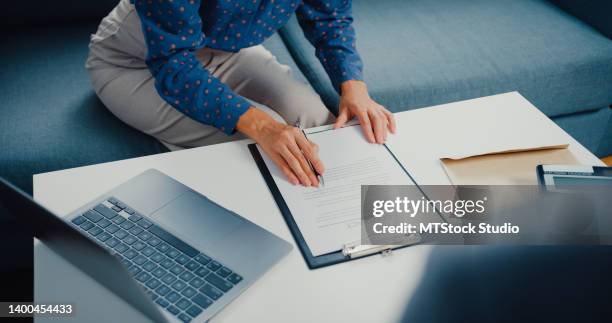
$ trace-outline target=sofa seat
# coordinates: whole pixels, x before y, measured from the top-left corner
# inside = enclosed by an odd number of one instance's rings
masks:
[[[612,104],[612,41],[584,23],[545,0],[519,1],[493,0],[389,0],[385,1],[353,0],[353,9],[357,34],[357,46],[365,63],[365,78],[373,97],[394,112],[517,90],[548,116],[554,117],[599,110]],[[338,97],[321,65],[313,55],[314,49],[305,38],[295,18],[281,31],[281,35],[298,64],[330,109],[337,109]]]
[[[97,20],[87,23],[64,25],[35,26],[30,30],[3,32],[4,47],[0,54],[0,59],[3,63],[3,70],[0,74],[0,95],[4,100],[0,109],[0,175],[31,194],[33,174],[166,152],[167,148],[153,138],[127,126],[108,111],[93,92],[84,64],[87,56],[89,35],[97,29]],[[306,82],[305,78],[299,71],[278,35],[266,41],[265,45],[282,62],[291,66],[296,73],[296,77]]]
[[[553,117],[552,120],[595,155],[600,157],[604,157],[612,155],[612,109],[608,107],[585,112],[580,112],[568,115]]]

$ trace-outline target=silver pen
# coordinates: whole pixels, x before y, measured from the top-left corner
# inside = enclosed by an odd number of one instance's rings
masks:
[[[323,186],[324,186],[324,182],[323,177],[314,167],[310,160],[305,156],[305,158],[309,166],[321,184]],[[299,122],[296,122],[294,126],[298,128],[302,133],[307,140],[308,140],[308,138],[305,131],[304,130],[300,125]]]

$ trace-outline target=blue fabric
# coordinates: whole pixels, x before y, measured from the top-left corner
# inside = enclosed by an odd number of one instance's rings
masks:
[[[124,125],[105,108],[92,90],[84,65],[88,50],[88,37],[96,29],[94,24],[60,27],[46,27],[41,34],[41,29],[18,32],[2,36],[11,46],[4,47],[0,54],[0,59],[3,63],[3,70],[0,74],[0,96],[3,101],[0,113],[0,175],[6,178],[28,192],[32,192],[32,174],[152,154],[167,151],[165,147],[152,138]]]
[[[141,20],[147,47],[147,65],[155,79],[156,88],[161,97],[176,109],[195,120],[213,126],[229,134],[234,133],[238,120],[250,107],[249,102],[203,68],[195,56],[195,50],[204,47],[227,51],[236,52],[243,48],[260,44],[282,27],[296,10],[302,27],[307,37],[317,48],[317,55],[331,78],[337,90],[341,82],[351,79],[361,79],[361,61],[355,49],[354,31],[351,25],[351,0],[307,0],[303,2],[295,0],[275,1],[271,0],[240,2],[229,0],[161,0],[157,1],[135,0],[134,4]]]
[[[553,121],[589,150],[600,157],[612,156],[612,108],[605,107],[601,109],[553,118]]]
[[[315,55],[322,64],[330,79],[335,90],[340,93],[340,84],[347,80],[363,80],[363,64],[356,50],[356,42],[355,31],[352,25],[353,20],[352,13],[352,0],[305,0],[295,13],[305,36],[316,49]]]
[[[136,157],[168,151],[158,141],[127,126],[108,112],[92,90],[84,65],[88,50],[89,35],[96,30],[97,23],[65,26],[50,26],[1,35],[5,41],[11,45],[0,50],[0,59],[3,63],[3,69],[0,75],[0,96],[2,103],[0,110],[0,174],[26,191],[32,193],[32,174]],[[279,36],[275,35],[264,43],[265,47],[273,53],[281,63],[289,65],[294,71],[294,76],[301,80],[306,79],[299,71]]]
[[[353,4],[354,25],[357,33],[357,47],[364,62],[364,77],[374,98],[393,111],[399,111],[517,90],[549,117],[596,109],[612,104],[612,41],[579,20],[544,0],[523,1],[487,0],[387,0],[383,1],[355,0]],[[280,33],[300,67],[329,108],[337,111],[338,97],[318,61],[313,58],[314,49],[303,37],[294,18]]]
[[[610,116],[608,120],[608,124],[606,130],[604,131],[604,135],[601,141],[598,150],[594,152],[598,156],[603,158],[604,157],[612,156],[612,107],[609,107],[609,112]]]
[[[573,15],[592,26],[612,40],[612,21],[611,17],[612,13],[612,2],[609,0],[591,0],[587,1],[565,0],[550,0],[550,1],[569,13]]]

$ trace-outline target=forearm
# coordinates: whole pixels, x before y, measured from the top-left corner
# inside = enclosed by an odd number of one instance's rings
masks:
[[[237,121],[246,112],[250,105],[246,99],[235,93],[225,84],[213,76],[203,67],[199,65],[190,67],[186,64],[181,64],[180,59],[178,64],[166,64],[160,70],[173,70],[173,73],[157,72],[152,69],[158,94],[167,102],[180,112],[201,123],[211,125],[228,134],[235,133]],[[189,56],[178,55],[181,59]]]
[[[233,134],[239,117],[249,108],[250,104],[247,100],[233,92],[228,86],[212,75],[201,65],[194,52],[206,45],[206,38],[201,29],[202,23],[198,13],[199,1],[176,0],[169,2],[153,2],[137,1],[135,7],[143,25],[143,31],[147,48],[147,65],[155,79],[155,84],[158,94],[169,104],[182,113],[201,123],[214,126],[227,134]],[[174,12],[174,14],[160,14],[166,12]]]
[[[316,55],[322,64],[330,78],[335,89],[340,93],[340,85],[346,80],[363,80],[363,64],[356,48],[356,35],[352,24],[353,20],[351,6],[351,1],[333,1],[329,4],[324,3],[320,0],[306,0],[297,12],[298,20],[306,36],[316,49]]]

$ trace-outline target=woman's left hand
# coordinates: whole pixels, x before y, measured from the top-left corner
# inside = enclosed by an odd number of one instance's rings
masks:
[[[371,143],[377,143],[381,144],[385,142],[389,131],[394,134],[396,130],[396,125],[393,114],[384,107],[371,99],[368,93],[366,84],[361,81],[350,80],[341,83],[341,98],[339,108],[339,115],[334,125],[334,129],[340,128],[355,116],[358,118],[366,138]]]

